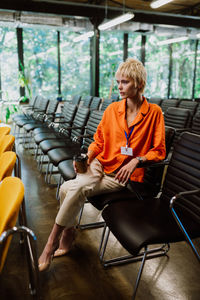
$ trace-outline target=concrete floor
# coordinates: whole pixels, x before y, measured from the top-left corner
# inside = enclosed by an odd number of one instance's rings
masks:
[[[83,230],[79,229],[75,244],[70,253],[66,256],[54,259],[50,268],[47,272],[41,274],[42,299],[47,300],[62,300],[66,299],[71,300],[129,300],[131,297],[136,276],[140,263],[135,263],[104,269],[99,260],[98,253],[98,248],[101,237],[102,229]],[[163,300],[167,299],[174,300],[200,300],[200,266],[189,246],[184,242],[172,244],[167,256],[146,261],[136,300]],[[21,158],[22,170],[22,177],[25,187],[25,196],[28,222],[28,226],[34,231],[37,237],[38,255],[40,254],[46,241],[54,221],[58,208],[58,202],[55,197],[57,188],[48,186],[44,180],[44,175],[39,173],[36,162],[28,150],[24,150],[22,146],[16,143],[17,152]],[[23,253],[20,248],[17,237],[14,237],[10,248],[9,253],[1,278],[1,300],[14,299],[31,299],[28,293],[27,284],[27,276]],[[111,234],[106,255],[107,258],[126,253],[125,251]],[[82,223],[100,219],[101,215],[90,203],[85,206]],[[198,239],[194,243],[199,244]]]

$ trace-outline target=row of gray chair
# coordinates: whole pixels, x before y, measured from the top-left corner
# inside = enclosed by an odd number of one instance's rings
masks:
[[[188,109],[190,110],[192,115],[194,115],[198,112],[200,111],[200,103],[197,101],[181,99],[164,99],[152,97],[147,100],[151,103],[154,103],[158,105],[163,109],[161,110],[165,113],[168,108],[171,107],[177,107],[181,108]]]

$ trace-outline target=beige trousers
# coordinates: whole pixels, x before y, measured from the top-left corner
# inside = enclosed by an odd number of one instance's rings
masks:
[[[76,225],[76,218],[80,211],[87,197],[87,196],[91,196],[109,191],[115,191],[120,189],[126,185],[120,183],[114,179],[114,176],[106,175],[103,170],[101,163],[96,159],[94,159],[88,168],[87,172],[83,174],[77,174],[76,178],[65,182],[61,185],[59,193],[60,197],[60,208],[57,215],[56,220],[56,224],[69,228]]]

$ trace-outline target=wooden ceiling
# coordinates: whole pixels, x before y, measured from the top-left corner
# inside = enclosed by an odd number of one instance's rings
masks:
[[[7,0],[5,1],[0,1],[0,11],[10,11],[38,13],[77,17],[87,17],[93,22],[101,22],[105,17],[110,18],[116,17],[125,11],[132,11],[135,15],[133,21],[154,24],[164,24],[188,27],[200,28],[200,0],[175,0],[157,9],[152,9],[150,6],[152,0],[75,0],[69,0],[71,1],[63,0]]]

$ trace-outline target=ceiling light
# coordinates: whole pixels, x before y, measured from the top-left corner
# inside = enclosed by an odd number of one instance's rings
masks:
[[[151,8],[155,8],[153,9],[158,8],[168,3],[174,1],[172,0],[158,0],[156,1],[155,1],[150,4]]]
[[[94,35],[94,32],[92,31],[88,31],[90,32],[87,32],[75,38],[74,38],[73,42],[77,42],[86,40]]]
[[[199,32],[196,36],[199,40],[200,37],[200,34]]]
[[[114,26],[118,25],[127,21],[133,18],[134,16],[134,14],[132,13],[125,13],[127,14],[123,14],[123,15],[113,19],[109,21],[98,26],[98,29],[101,30],[105,30]]]
[[[171,44],[172,43],[184,41],[189,39],[189,37],[187,36],[181,36],[183,37],[179,37],[175,38],[162,41],[161,41],[156,44],[160,46],[161,45]]]

